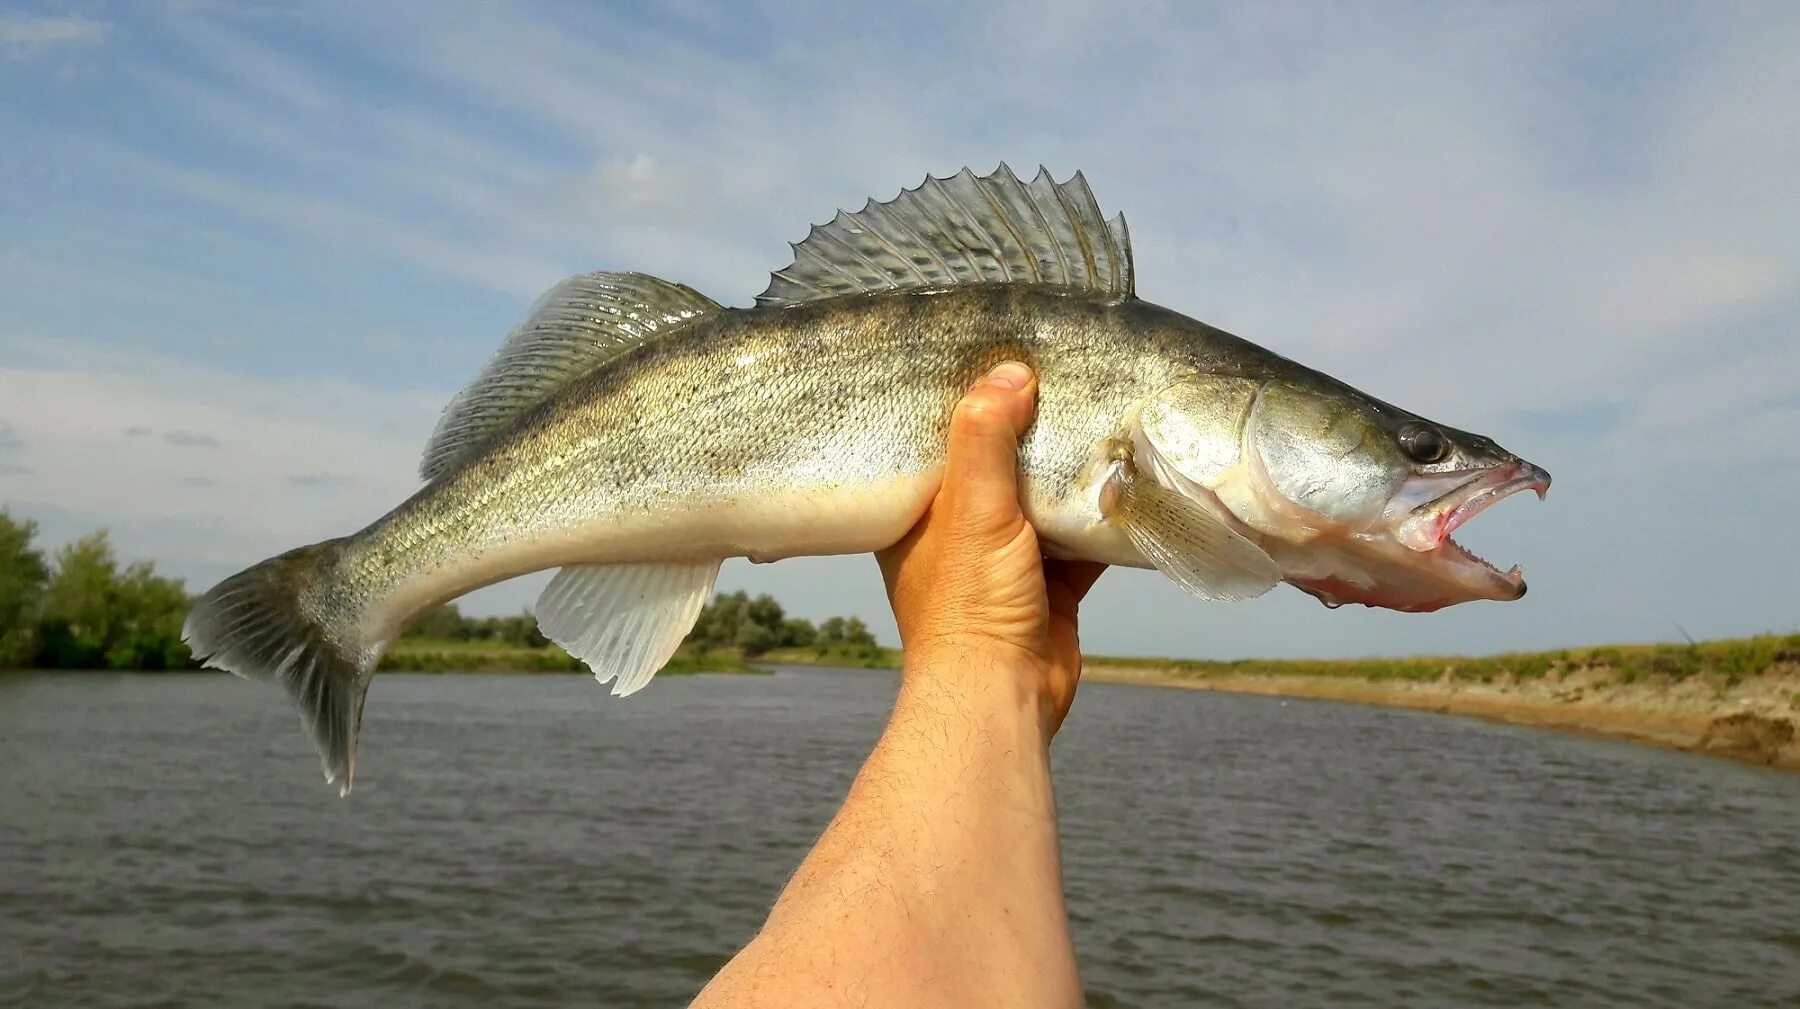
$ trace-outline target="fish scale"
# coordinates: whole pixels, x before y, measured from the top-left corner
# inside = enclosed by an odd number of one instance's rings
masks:
[[[625,695],[643,687],[689,632],[724,560],[868,552],[893,544],[922,516],[942,476],[950,417],[960,396],[994,364],[1017,359],[1038,375],[1037,417],[1020,443],[1021,503],[1048,555],[1157,569],[1204,600],[1253,598],[1285,580],[1324,600],[1423,611],[1475,598],[1512,599],[1523,593],[1523,578],[1497,572],[1447,540],[1459,507],[1548,482],[1548,475],[1482,437],[1434,424],[1240,338],[1137,297],[1124,217],[1105,220],[1084,179],[1019,181],[1005,166],[983,178],[964,171],[815,227],[751,309],[724,309],[691,289],[641,274],[595,272],[555,286],[446,411],[424,454],[422,489],[359,532],[283,554],[229,578],[197,601],[183,634],[207,664],[286,686],[319,747],[327,779],[348,793],[364,694],[379,654],[416,615],[491,582],[560,567],[536,608],[543,631]]]

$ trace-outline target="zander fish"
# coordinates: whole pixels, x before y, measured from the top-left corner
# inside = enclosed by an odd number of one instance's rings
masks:
[[[320,750],[327,780],[349,792],[363,700],[378,658],[414,616],[484,585],[545,568],[560,568],[535,607],[542,631],[624,695],[642,688],[682,642],[711,591],[722,560],[868,552],[893,544],[921,517],[942,475],[949,418],[958,397],[991,366],[1011,358],[1032,366],[1041,384],[1036,420],[1021,442],[1022,501],[1048,555],[1156,569],[1205,600],[1245,600],[1286,581],[1323,600],[1423,612],[1474,599],[1516,600],[1526,589],[1518,568],[1502,573],[1451,541],[1450,532],[1491,503],[1522,489],[1547,490],[1550,476],[1484,437],[1435,424],[1225,332],[1137,298],[1124,216],[1105,220],[1081,174],[1056,184],[1046,171],[1024,184],[1004,165],[987,178],[963,171],[815,227],[751,309],[725,309],[689,287],[630,272],[570,277],[547,293],[469,386],[450,402],[424,452],[421,490],[358,533],[289,551],[225,580],[197,601],[183,636],[206,664],[285,686]]]

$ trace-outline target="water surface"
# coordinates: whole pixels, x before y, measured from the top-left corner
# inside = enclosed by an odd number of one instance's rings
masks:
[[[787,669],[772,677],[672,677],[621,703],[582,676],[380,676],[370,695],[356,795],[344,802],[326,788],[295,720],[275,691],[220,676],[7,675],[0,686],[0,1003],[39,1006],[681,1006],[759,924],[770,901],[836,806],[892,699],[889,674]],[[1598,740],[1408,711],[1090,683],[1056,748],[1067,879],[1082,969],[1093,1006],[1800,1006],[1800,776]]]

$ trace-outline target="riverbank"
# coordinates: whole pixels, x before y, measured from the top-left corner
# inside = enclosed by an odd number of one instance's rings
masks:
[[[1593,734],[1790,769],[1800,769],[1800,633],[1675,645],[1608,646],[1481,657],[1422,657],[1401,659],[1224,661],[1087,656],[1084,676],[1094,681],[1318,699],[1412,708]],[[384,656],[379,669],[402,672],[519,674],[584,672],[587,667],[558,648],[536,648],[479,641],[403,638]],[[901,664],[901,651],[872,645],[837,645],[774,649],[749,660],[735,650],[678,653],[658,675],[706,673],[759,674],[778,664],[895,670]]]
[[[436,673],[524,674],[589,671],[584,664],[558,647],[539,648],[478,641],[460,641],[423,638],[401,638],[382,658],[377,668],[381,671]],[[713,652],[699,653],[684,649],[678,652],[657,674],[663,676],[703,673],[762,674],[768,672],[747,662],[738,654]]]
[[[1673,645],[1608,646],[1471,658],[1464,657],[1346,660],[1247,660],[1234,662],[1088,656],[1083,677],[1096,681],[1318,699],[1413,708],[1600,735],[1790,769],[1800,769],[1800,634]],[[763,661],[796,664],[841,665],[845,662],[796,649],[768,655]],[[852,664],[869,668],[898,667],[898,650],[877,649]]]
[[[1089,659],[1085,675],[1097,680],[1406,707],[1600,735],[1790,769],[1800,769],[1800,634],[1675,645],[1615,646],[1474,658],[1426,658],[1387,660],[1213,662],[1102,658]]]

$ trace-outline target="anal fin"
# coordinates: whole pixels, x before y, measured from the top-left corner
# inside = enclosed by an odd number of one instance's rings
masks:
[[[1122,528],[1134,545],[1158,570],[1197,597],[1217,601],[1234,601],[1258,597],[1277,585],[1281,575],[1275,561],[1255,543],[1229,526],[1225,520],[1182,493],[1164,487],[1126,462],[1121,462],[1108,491],[1106,517]]]
[[[695,623],[714,586],[721,561],[599,565],[570,565],[562,567],[540,596],[536,609],[539,626],[546,637],[588,665],[600,682],[612,681],[612,695],[626,696],[642,688],[671,657]]]

